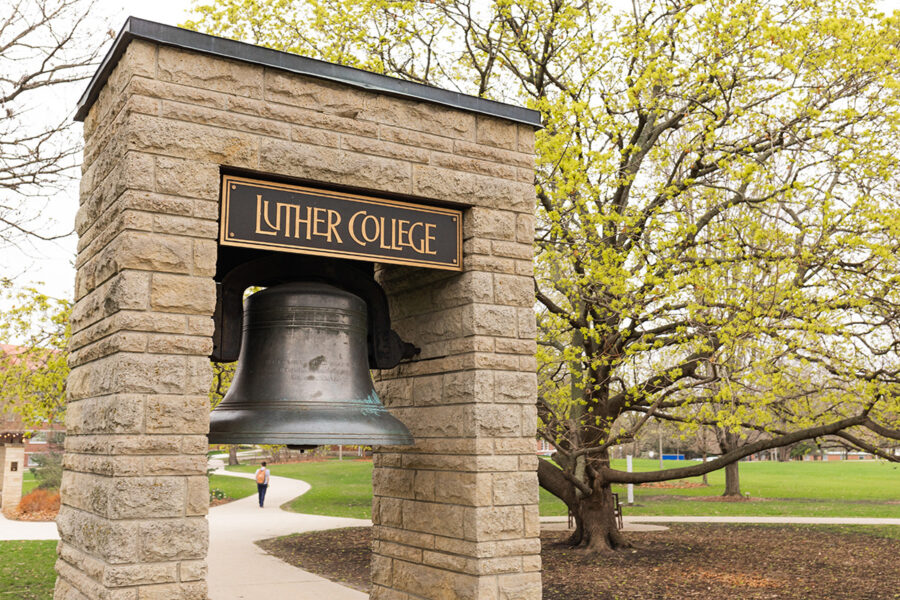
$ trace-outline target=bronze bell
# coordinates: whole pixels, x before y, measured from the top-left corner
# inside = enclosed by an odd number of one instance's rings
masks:
[[[413,440],[407,428],[388,413],[375,392],[370,375],[367,354],[367,304],[355,295],[324,283],[299,282],[278,285],[253,294],[245,301],[242,339],[237,367],[232,384],[222,401],[210,415],[209,443],[285,444],[291,447],[312,447],[325,444],[379,445],[410,445]]]

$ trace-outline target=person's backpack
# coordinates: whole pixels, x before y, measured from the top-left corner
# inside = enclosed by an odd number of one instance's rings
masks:
[[[259,484],[264,484],[266,480],[266,474],[265,469],[259,469],[256,474],[256,482]]]

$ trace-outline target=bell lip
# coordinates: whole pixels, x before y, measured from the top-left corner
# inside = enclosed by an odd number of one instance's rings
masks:
[[[374,436],[370,434],[360,434],[356,435],[344,433],[331,435],[325,434],[306,435],[302,434],[274,434],[270,432],[243,432],[239,433],[231,432],[210,432],[208,438],[209,444],[243,444],[266,445],[312,445],[316,446],[340,444],[344,445],[391,446],[410,446],[415,444],[414,438],[410,434],[404,435],[402,433]]]

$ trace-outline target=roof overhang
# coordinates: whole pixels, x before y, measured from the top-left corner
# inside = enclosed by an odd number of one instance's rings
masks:
[[[129,16],[79,101],[74,119],[83,121],[119,60],[132,40],[139,39],[205,54],[330,81],[365,90],[411,100],[435,104],[467,112],[494,117],[538,128],[542,127],[540,112],[534,110],[451,91],[280,51],[201,33]]]

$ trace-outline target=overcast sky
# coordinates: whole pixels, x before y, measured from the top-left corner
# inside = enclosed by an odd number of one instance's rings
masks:
[[[56,297],[71,298],[74,285],[74,260],[77,241],[73,235],[61,241],[49,242],[18,249],[4,249],[0,276],[14,276],[18,285],[37,284],[42,291]],[[106,22],[111,29],[118,31],[128,16],[134,16],[167,24],[174,25],[184,22],[187,18],[191,4],[190,0],[98,0],[94,13],[97,18]],[[62,228],[71,228],[78,205],[76,183],[64,197],[56,199],[52,204],[52,215],[48,215]],[[74,108],[85,85],[80,85],[54,98],[54,102]],[[879,4],[886,11],[900,9],[900,0],[885,0]]]

